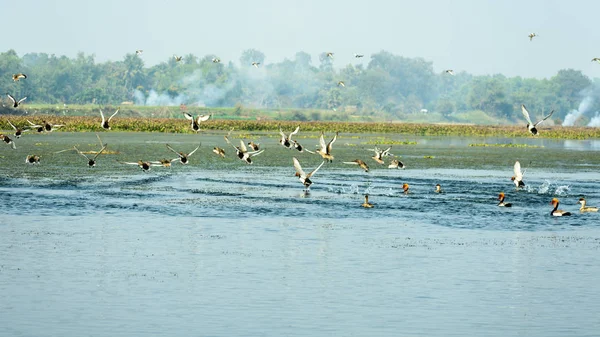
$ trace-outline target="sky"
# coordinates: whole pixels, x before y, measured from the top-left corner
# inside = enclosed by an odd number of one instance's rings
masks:
[[[214,0],[210,1],[152,0],[21,0],[4,2],[2,6],[4,13],[19,13],[23,15],[3,15],[3,25],[11,34],[0,45],[0,53],[12,49],[20,55],[35,52],[75,57],[78,52],[95,55],[96,62],[123,60],[125,54],[144,49],[142,56],[147,67],[166,61],[175,54],[180,55],[193,54],[199,57],[213,53],[226,62],[232,61],[238,64],[243,50],[254,48],[266,54],[265,64],[292,59],[298,50],[311,54],[313,65],[318,65],[318,54],[333,51],[335,67],[359,63],[368,64],[370,55],[384,50],[403,57],[420,57],[433,63],[434,70],[439,73],[446,69],[480,75],[501,73],[507,76],[550,78],[561,69],[573,68],[592,78],[600,77],[600,63],[590,61],[594,57],[600,57],[600,29],[596,28],[600,7],[600,1],[506,0],[415,0],[409,1],[357,0]],[[356,60],[353,53],[366,54],[362,60]],[[529,42],[528,34],[533,32],[539,35]]]

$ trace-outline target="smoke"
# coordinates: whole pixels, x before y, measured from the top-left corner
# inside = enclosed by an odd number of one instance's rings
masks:
[[[134,101],[136,105],[147,106],[177,106],[185,102],[185,95],[181,94],[176,96],[177,97],[172,97],[165,93],[158,94],[155,90],[150,90],[147,97],[140,91],[136,89],[134,92]]]
[[[600,127],[600,113],[598,112],[596,112],[594,118],[593,116],[587,126],[592,127]]]
[[[573,126],[579,118],[586,114],[590,109],[594,101],[594,97],[587,95],[580,103],[577,110],[573,110],[565,116],[564,122],[563,122],[562,126]]]

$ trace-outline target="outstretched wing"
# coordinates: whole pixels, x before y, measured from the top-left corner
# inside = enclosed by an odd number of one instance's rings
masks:
[[[282,138],[285,139],[287,138],[285,134],[282,130],[281,127],[279,131],[279,132]]]
[[[118,109],[108,118],[108,122],[110,122],[111,119],[119,112],[120,108],[116,108]]]
[[[327,148],[327,146],[324,139],[324,136],[323,131],[320,136],[319,142],[321,149],[321,151],[325,152]]]
[[[184,115],[187,120],[193,120],[193,116],[190,114],[186,112],[184,112]]]
[[[181,158],[182,156],[179,152],[175,151],[169,144],[166,144],[166,146],[168,149],[176,154]]]
[[[293,136],[299,132],[299,126],[297,126],[297,127],[294,131],[290,133],[289,139],[291,140],[292,136]]]
[[[89,158],[83,153],[79,150],[78,149],[75,145],[73,148],[73,150],[74,148],[76,152],[85,158],[89,161]]]
[[[229,140],[227,136],[224,136],[224,138],[228,144],[232,146],[237,152],[238,150],[238,148],[233,145]]]
[[[523,174],[521,170],[521,166],[519,161],[516,161],[514,165],[514,171],[515,179],[519,181],[522,180],[523,176]]]
[[[35,124],[28,120],[25,120],[32,126],[30,127],[34,127],[38,128],[42,126],[40,125]]]
[[[528,124],[533,125],[532,121],[531,120],[529,113],[524,104],[522,104],[521,109],[522,107],[522,112],[524,116],[528,123]]]
[[[264,152],[264,148],[263,150],[252,152],[248,152],[248,154],[252,157],[259,155]]]
[[[12,128],[16,131],[17,129],[8,119],[7,121]]]
[[[16,101],[15,98],[11,95],[7,93],[6,95],[7,95],[10,100],[11,100],[13,105],[17,102]]]
[[[240,141],[240,145],[239,149],[243,152],[246,153],[244,152],[248,152],[245,144],[244,143],[244,142],[241,138]]]
[[[21,99],[16,103],[19,104],[23,102],[23,101],[27,99],[27,97],[25,97]]]
[[[201,144],[200,145],[187,155],[189,157],[195,153],[199,148]]]
[[[93,158],[93,160],[97,160],[95,159],[106,149],[107,145],[106,143],[97,154],[96,152],[96,154]]]
[[[101,124],[104,125],[105,121],[105,117],[102,110],[100,109],[99,108],[102,120]]]
[[[202,121],[207,121],[210,117],[212,115],[198,115],[197,119],[197,123],[204,122]]]
[[[303,170],[297,158],[293,157],[293,164],[296,170],[297,174],[298,174],[302,177],[307,177],[307,176]]]
[[[553,109],[549,114],[539,121],[536,122],[534,126],[537,126],[538,125],[547,119],[551,117],[554,111]]]
[[[320,165],[308,174],[307,177],[308,178],[312,176],[314,174],[324,165],[325,161],[323,161]]]
[[[336,134],[333,138],[327,145],[327,152],[329,153],[331,152],[333,143],[336,141],[338,134],[338,132],[336,132]]]

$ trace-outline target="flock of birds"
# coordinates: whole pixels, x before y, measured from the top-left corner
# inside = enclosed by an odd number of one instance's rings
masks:
[[[320,134],[318,149],[311,151],[302,146],[295,138],[299,131],[299,126],[287,136],[280,127],[280,137],[279,142],[284,148],[321,155],[323,162],[307,174],[296,157],[292,157],[292,162],[296,171],[295,175],[303,185],[307,193],[313,183],[311,179],[326,162],[333,162],[332,148],[338,137],[337,132],[329,142],[325,143],[324,132]],[[184,165],[188,163],[191,156],[199,149],[200,145],[188,153],[175,151],[170,145],[166,144],[167,149],[174,153],[177,157],[173,159],[163,159],[156,161],[119,162],[126,165],[136,165],[144,171],[148,171],[154,166],[170,167],[172,163],[178,162]],[[252,158],[263,153],[265,149],[260,149],[260,144],[251,141],[246,144],[241,138],[239,146],[234,145],[229,139],[232,130],[223,138],[236,152],[236,156],[242,161],[248,164],[252,164]],[[14,137],[18,139],[27,131],[34,130],[39,133],[48,133],[64,125],[52,124],[44,120],[40,125],[27,120],[28,126],[20,128],[7,121],[14,130]],[[534,123],[526,106],[522,105],[522,112],[527,124],[527,130],[534,136],[538,135],[538,126],[553,115],[553,111]],[[75,146],[73,148],[56,152],[74,151],[86,159],[88,167],[95,167],[97,158],[107,149],[107,144],[103,144],[98,135],[101,147],[99,151],[91,153],[93,157],[87,155]],[[212,116],[208,115],[193,116],[184,111],[185,118],[190,121],[190,129],[199,133],[201,123],[206,121]],[[521,169],[521,164],[517,160],[514,166],[514,174],[511,178],[518,190],[525,187],[523,180],[524,173]],[[391,147],[384,149],[375,148],[370,150],[375,153],[371,158],[380,165],[384,165],[386,157],[394,155],[390,154]],[[106,130],[111,130],[110,122],[118,114],[119,108],[107,118],[100,108],[101,127]],[[551,200],[552,207],[551,216],[570,216],[570,212],[559,210],[559,201],[556,197]],[[597,212],[599,208],[587,206],[585,198],[579,198],[580,212]],[[356,165],[365,171],[369,173],[369,165],[361,159],[356,159],[343,164]],[[26,96],[18,100],[7,92],[7,96],[12,103],[13,108],[17,108],[28,98]],[[388,169],[401,169],[405,168],[404,164],[395,158],[388,163]],[[39,164],[41,159],[38,154],[27,155],[25,162],[29,164]],[[7,135],[0,133],[0,140],[16,149],[15,141]],[[512,207],[511,203],[505,202],[505,195],[502,191],[498,197],[498,207]],[[364,202],[361,206],[367,208],[374,208],[367,193],[364,197]],[[13,81],[17,82],[23,79],[27,79],[27,75],[22,73],[12,75]],[[225,157],[225,150],[217,146],[212,149],[217,156]],[[402,187],[405,194],[411,193],[409,184],[404,183]],[[443,193],[441,186],[437,183],[434,193]],[[184,57],[173,55],[176,62],[180,62]],[[335,53],[327,52],[325,56],[332,59]],[[251,66],[258,68],[261,62],[252,62]],[[538,34],[532,33],[528,35],[531,41]],[[216,57],[211,61],[218,64],[222,61]],[[354,58],[363,58],[364,54],[354,54]],[[338,86],[345,87],[344,81],[338,81]],[[446,74],[454,75],[453,70],[447,69]],[[136,50],[136,55],[141,55],[144,50]],[[591,60],[600,62],[600,58],[595,58]]]

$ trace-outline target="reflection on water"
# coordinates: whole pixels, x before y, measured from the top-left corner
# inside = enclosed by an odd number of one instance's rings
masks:
[[[600,295],[595,290],[599,273],[600,214],[579,214],[577,200],[584,195],[592,206],[600,205],[598,155],[589,147],[571,151],[566,142],[550,142],[543,148],[468,148],[470,139],[419,139],[417,146],[394,146],[393,153],[401,155],[407,170],[388,170],[373,163],[369,174],[339,162],[359,158],[370,160],[369,145],[352,137],[353,146],[335,148],[336,162],[324,166],[314,177],[310,193],[305,194],[291,164],[292,152],[263,135],[260,143],[268,149],[250,167],[233,158],[220,159],[209,152],[222,141],[222,135],[128,135],[108,133],[102,137],[120,154],[100,157],[97,168],[88,169],[77,155],[54,156],[46,153],[72,145],[93,143],[94,134],[61,134],[25,138],[17,150],[45,153],[41,166],[24,166],[21,152],[4,150],[0,162],[4,168],[0,184],[0,336],[91,336],[190,335],[190,331],[212,336],[251,335],[278,336],[363,335],[457,336],[474,335],[497,336],[593,336],[600,330]],[[188,146],[197,143],[200,136],[203,146],[187,166],[175,165],[171,169],[155,168],[145,174],[136,167],[120,166],[115,161],[168,155],[163,142]],[[526,188],[517,192],[510,178],[516,158],[524,164]],[[550,201],[554,197],[561,199],[561,208],[575,213],[570,218],[552,218]],[[504,191],[513,208],[496,207],[498,192]],[[321,158],[295,153],[309,167],[317,167]],[[368,194],[375,208],[362,209],[363,194]],[[401,184],[410,183],[411,194],[402,193]],[[438,182],[446,193],[433,193]]]

